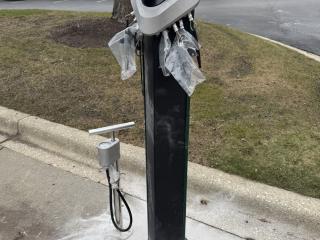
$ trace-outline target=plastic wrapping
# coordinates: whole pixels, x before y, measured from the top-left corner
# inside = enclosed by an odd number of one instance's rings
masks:
[[[192,13],[189,13],[188,15],[190,26],[190,30],[196,34],[197,35],[198,35],[199,29],[199,27],[193,17]]]
[[[165,64],[165,62],[171,48],[171,41],[168,35],[168,31],[166,30],[162,32],[162,35],[159,46],[159,61],[160,67],[164,76],[169,76],[170,74],[170,72],[166,69]]]
[[[180,42],[175,42],[172,46],[170,50],[169,54],[166,60],[165,66],[179,84],[190,97],[193,93],[196,86],[205,80],[205,78],[200,70],[190,55],[187,48]]]
[[[137,70],[136,64],[135,53],[135,35],[138,31],[139,30],[137,22],[122,31],[118,33],[109,41],[108,45],[120,66],[121,68],[121,80],[125,80],[133,76]]]
[[[196,51],[196,50],[200,50],[201,47],[197,40],[187,31],[184,29],[179,29],[179,30],[176,36],[177,42],[179,42],[179,44],[183,44],[187,49],[190,49]]]
[[[198,56],[197,55],[198,51],[200,50],[201,46],[192,34],[185,30],[182,19],[179,21],[180,29],[177,30],[176,35],[177,33],[175,40],[178,44],[183,45],[188,51],[192,57]]]
[[[110,183],[112,187],[112,189],[118,189],[119,187],[120,173],[114,165],[111,165],[109,168],[110,179]]]

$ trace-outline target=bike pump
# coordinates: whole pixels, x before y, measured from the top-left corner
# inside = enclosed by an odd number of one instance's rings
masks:
[[[130,208],[120,190],[120,177],[119,164],[118,162],[120,158],[120,143],[119,139],[114,136],[116,132],[134,127],[135,123],[134,122],[130,122],[89,130],[89,135],[100,135],[110,133],[112,133],[112,138],[107,139],[99,144],[98,144],[97,148],[98,152],[98,158],[100,166],[106,171],[107,178],[109,186],[109,202],[111,219],[113,224],[118,231],[123,232],[130,230],[132,223],[132,216]],[[123,221],[122,214],[121,201],[123,202],[128,212],[129,216],[129,223],[127,227],[123,229]]]

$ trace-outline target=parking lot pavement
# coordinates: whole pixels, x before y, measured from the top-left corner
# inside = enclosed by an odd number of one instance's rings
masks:
[[[241,0],[201,0],[196,12],[197,17],[205,21],[218,23],[233,27],[242,31],[248,32],[270,38],[295,47],[320,55],[320,30],[319,26],[320,22],[319,18],[320,4],[320,0]],[[41,9],[60,10],[81,11],[112,12],[113,0],[59,0],[55,1],[47,0],[30,0],[26,1],[0,1],[0,9]]]

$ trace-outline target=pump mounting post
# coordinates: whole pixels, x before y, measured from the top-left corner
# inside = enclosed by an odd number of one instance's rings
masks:
[[[144,76],[145,131],[147,178],[148,232],[148,240],[185,240],[186,214],[187,175],[188,157],[189,115],[190,98],[172,76],[164,77],[159,66],[159,45],[161,34],[157,35],[144,35],[142,47],[143,59],[142,76]],[[183,21],[185,22],[186,30],[190,30],[188,17],[182,17]],[[172,42],[175,34],[172,28],[169,28],[169,35]],[[153,0],[144,0],[149,6],[158,2]]]

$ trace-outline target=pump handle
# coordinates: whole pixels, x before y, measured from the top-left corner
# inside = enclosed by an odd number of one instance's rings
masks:
[[[107,133],[114,132],[122,130],[127,129],[134,127],[135,123],[136,122],[127,122],[129,123],[124,123],[110,126],[94,129],[92,129],[88,131],[90,135],[99,135]]]

